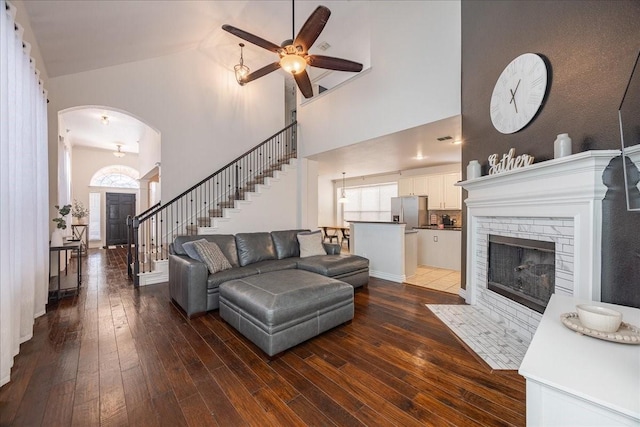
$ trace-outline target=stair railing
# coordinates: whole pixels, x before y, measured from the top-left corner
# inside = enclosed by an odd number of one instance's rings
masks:
[[[264,183],[265,178],[272,177],[275,170],[280,170],[282,166],[297,156],[297,138],[296,131],[297,121],[289,125],[165,204],[157,204],[138,215],[127,219],[128,233],[130,237],[127,259],[129,276],[133,279],[135,287],[139,285],[139,274],[152,271],[154,262],[167,259],[169,245],[177,235],[197,234],[199,226],[211,226],[213,219],[223,217],[224,209],[235,208],[235,200],[244,200],[246,192],[256,191],[256,186]]]

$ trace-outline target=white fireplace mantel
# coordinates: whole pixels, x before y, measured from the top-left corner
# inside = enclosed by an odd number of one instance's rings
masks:
[[[602,181],[602,173],[611,160],[620,155],[620,150],[599,150],[584,152],[560,158],[534,164],[530,166],[492,175],[488,175],[462,182],[458,184],[469,192],[469,196],[465,201],[467,207],[502,206],[509,208],[516,206],[527,206],[527,209],[538,204],[583,202],[587,200],[602,200],[607,190]]]
[[[467,209],[467,252],[466,299],[469,304],[476,305],[480,286],[486,286],[486,278],[479,274],[487,260],[481,259],[486,238],[481,231],[481,220],[488,218],[497,218],[502,221],[508,218],[518,219],[553,218],[572,225],[567,227],[553,225],[544,227],[548,237],[549,228],[565,228],[562,232],[569,233],[572,241],[570,257],[572,262],[572,276],[564,279],[573,282],[573,297],[596,301],[600,301],[602,202],[607,190],[602,178],[603,172],[611,160],[620,155],[620,150],[599,150],[584,152],[493,175],[484,176],[458,183],[469,193],[465,202]],[[538,227],[535,223],[531,228]]]

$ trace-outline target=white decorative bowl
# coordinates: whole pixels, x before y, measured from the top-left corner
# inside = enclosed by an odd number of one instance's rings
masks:
[[[622,319],[622,314],[614,310],[600,306],[583,304],[581,304],[576,306],[577,311],[580,322],[584,327],[597,331],[608,332],[616,332],[620,326]]]

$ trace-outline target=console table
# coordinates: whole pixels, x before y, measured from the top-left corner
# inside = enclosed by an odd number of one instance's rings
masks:
[[[575,305],[590,301],[554,294],[551,298],[518,372],[526,378],[527,426],[640,426],[640,345],[625,344],[606,341],[576,333],[563,325],[560,319],[562,313],[576,312]],[[640,327],[640,309],[596,302],[595,304],[611,308],[623,314],[623,322]]]
[[[57,288],[57,292],[55,291],[56,300],[60,300],[62,292],[72,289],[69,287],[61,288],[61,270],[60,253],[64,251],[65,273],[66,277],[68,274],[68,259],[67,252],[71,251],[76,253],[78,265],[77,270],[76,286],[73,292],[77,292],[81,284],[82,277],[81,273],[82,259],[82,252],[81,248],[82,242],[78,241],[69,241],[60,246],[50,246],[50,253],[58,255],[57,263],[58,265]],[[50,283],[52,278],[51,273],[51,262],[49,265],[49,277]]]
[[[88,247],[88,224],[71,224],[73,240],[78,240],[81,244],[81,253],[85,254]]]

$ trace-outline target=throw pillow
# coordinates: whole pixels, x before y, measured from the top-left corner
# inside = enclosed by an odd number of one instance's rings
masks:
[[[313,232],[308,232],[298,233],[297,236],[300,248],[300,256],[301,258],[313,256],[318,255],[326,255],[326,252],[322,243],[322,235],[320,230]]]
[[[196,240],[183,243],[182,246],[184,250],[190,258],[203,262],[205,262],[203,260],[200,256],[195,248],[195,242],[207,242],[207,240],[205,239],[199,239],[201,240]]]
[[[233,268],[218,246],[214,242],[209,242],[203,239],[205,241],[195,241],[194,246],[199,255],[207,266],[209,272],[213,274],[219,271],[227,270]]]

